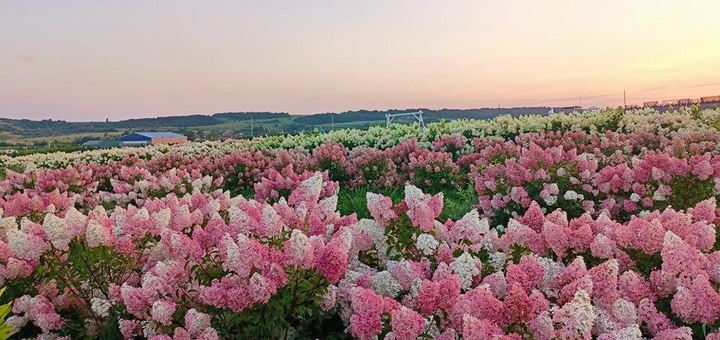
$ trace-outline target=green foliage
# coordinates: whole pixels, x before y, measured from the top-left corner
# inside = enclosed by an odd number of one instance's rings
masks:
[[[321,159],[318,163],[318,167],[320,171],[328,171],[329,177],[332,181],[344,182],[348,180],[348,172],[346,168],[337,162],[328,158],[324,158],[326,159]]]
[[[674,176],[670,182],[670,186],[672,190],[672,194],[668,197],[667,201],[662,201],[656,202],[656,207],[663,209],[670,206],[677,210],[685,210],[694,206],[700,202],[714,196],[714,182],[712,177],[703,181],[695,176]]]
[[[427,171],[424,166],[417,167],[411,170],[414,176],[412,182],[413,184],[427,193],[434,194],[454,189],[458,186],[459,177],[452,167],[442,164],[430,165],[434,167],[440,167],[440,171],[436,172],[434,171]]]
[[[338,195],[338,210],[342,215],[357,214],[358,218],[372,218],[367,209],[366,193],[370,192],[380,194],[391,198],[393,203],[397,204],[403,199],[404,195],[402,188],[380,188],[367,186],[354,189],[341,190]],[[439,218],[440,222],[449,218],[455,220],[462,218],[465,214],[473,209],[473,206],[477,204],[477,195],[472,188],[463,188],[444,191],[444,206],[443,211]]]
[[[338,203],[337,208],[341,215],[349,215],[353,213],[357,214],[358,218],[372,218],[367,208],[367,203],[366,194],[369,192],[380,194],[390,197],[394,203],[399,203],[404,196],[402,189],[398,188],[377,188],[367,186],[353,189],[340,190],[338,197]]]
[[[313,334],[328,334],[328,330],[316,328],[318,324],[325,322],[331,315],[320,310],[318,303],[327,290],[328,283],[326,279],[314,270],[302,269],[292,269],[289,273],[289,283],[282,287],[265,303],[237,312],[227,309],[209,307],[211,314],[215,316],[213,323],[221,338],[226,339],[286,339],[290,333],[296,338],[315,338]],[[211,258],[206,258],[201,265],[194,266],[192,270],[196,275],[198,282],[204,285],[209,285],[212,281],[229,274]],[[338,334],[342,334],[344,329],[337,329]]]
[[[13,301],[0,305],[0,340],[4,340],[10,338],[14,333],[10,325],[5,324],[5,320],[12,308],[12,302]],[[5,291],[5,288],[0,288],[0,296],[2,296]]]

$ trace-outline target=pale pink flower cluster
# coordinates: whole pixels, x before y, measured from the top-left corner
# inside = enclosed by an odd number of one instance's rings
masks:
[[[260,201],[277,202],[282,196],[287,200],[291,192],[304,181],[313,176],[314,172],[305,171],[299,174],[295,173],[292,166],[288,165],[281,170],[270,169],[267,174],[260,179],[260,182],[254,183],[255,194],[254,198]],[[322,176],[323,181],[322,188],[321,197],[330,197],[339,193],[339,186],[338,182],[330,181],[327,171],[323,171]]]

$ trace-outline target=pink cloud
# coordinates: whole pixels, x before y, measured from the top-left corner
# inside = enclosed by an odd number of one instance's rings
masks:
[[[36,62],[33,56],[28,54],[21,54],[15,56],[15,60],[16,60],[31,64]]]

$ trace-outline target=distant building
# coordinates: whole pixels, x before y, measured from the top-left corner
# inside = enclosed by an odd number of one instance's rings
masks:
[[[186,136],[171,132],[137,132],[121,137],[119,140],[121,146],[153,145],[156,144],[175,144],[187,142],[187,138]]]
[[[88,147],[96,147],[103,141],[101,140],[89,140],[81,144],[81,146]]]
[[[119,140],[89,140],[80,145],[90,148],[109,148],[121,146]]]
[[[551,108],[551,112],[547,112],[550,114],[555,113],[563,113],[578,112],[582,112],[583,108],[580,106],[569,106],[565,107],[553,107]]]
[[[117,147],[121,146],[120,141],[116,139],[114,140],[104,140],[96,146],[98,147],[96,148],[110,148]]]

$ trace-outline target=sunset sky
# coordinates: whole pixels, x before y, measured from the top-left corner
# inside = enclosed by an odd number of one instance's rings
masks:
[[[0,2],[0,117],[81,121],[236,111],[280,111],[301,114],[362,109],[577,105],[581,95],[583,106],[620,106],[624,88],[629,102],[720,95],[720,1],[609,0],[599,1],[542,0],[442,1],[403,0],[251,1],[186,1],[176,0],[100,1],[9,0]]]

